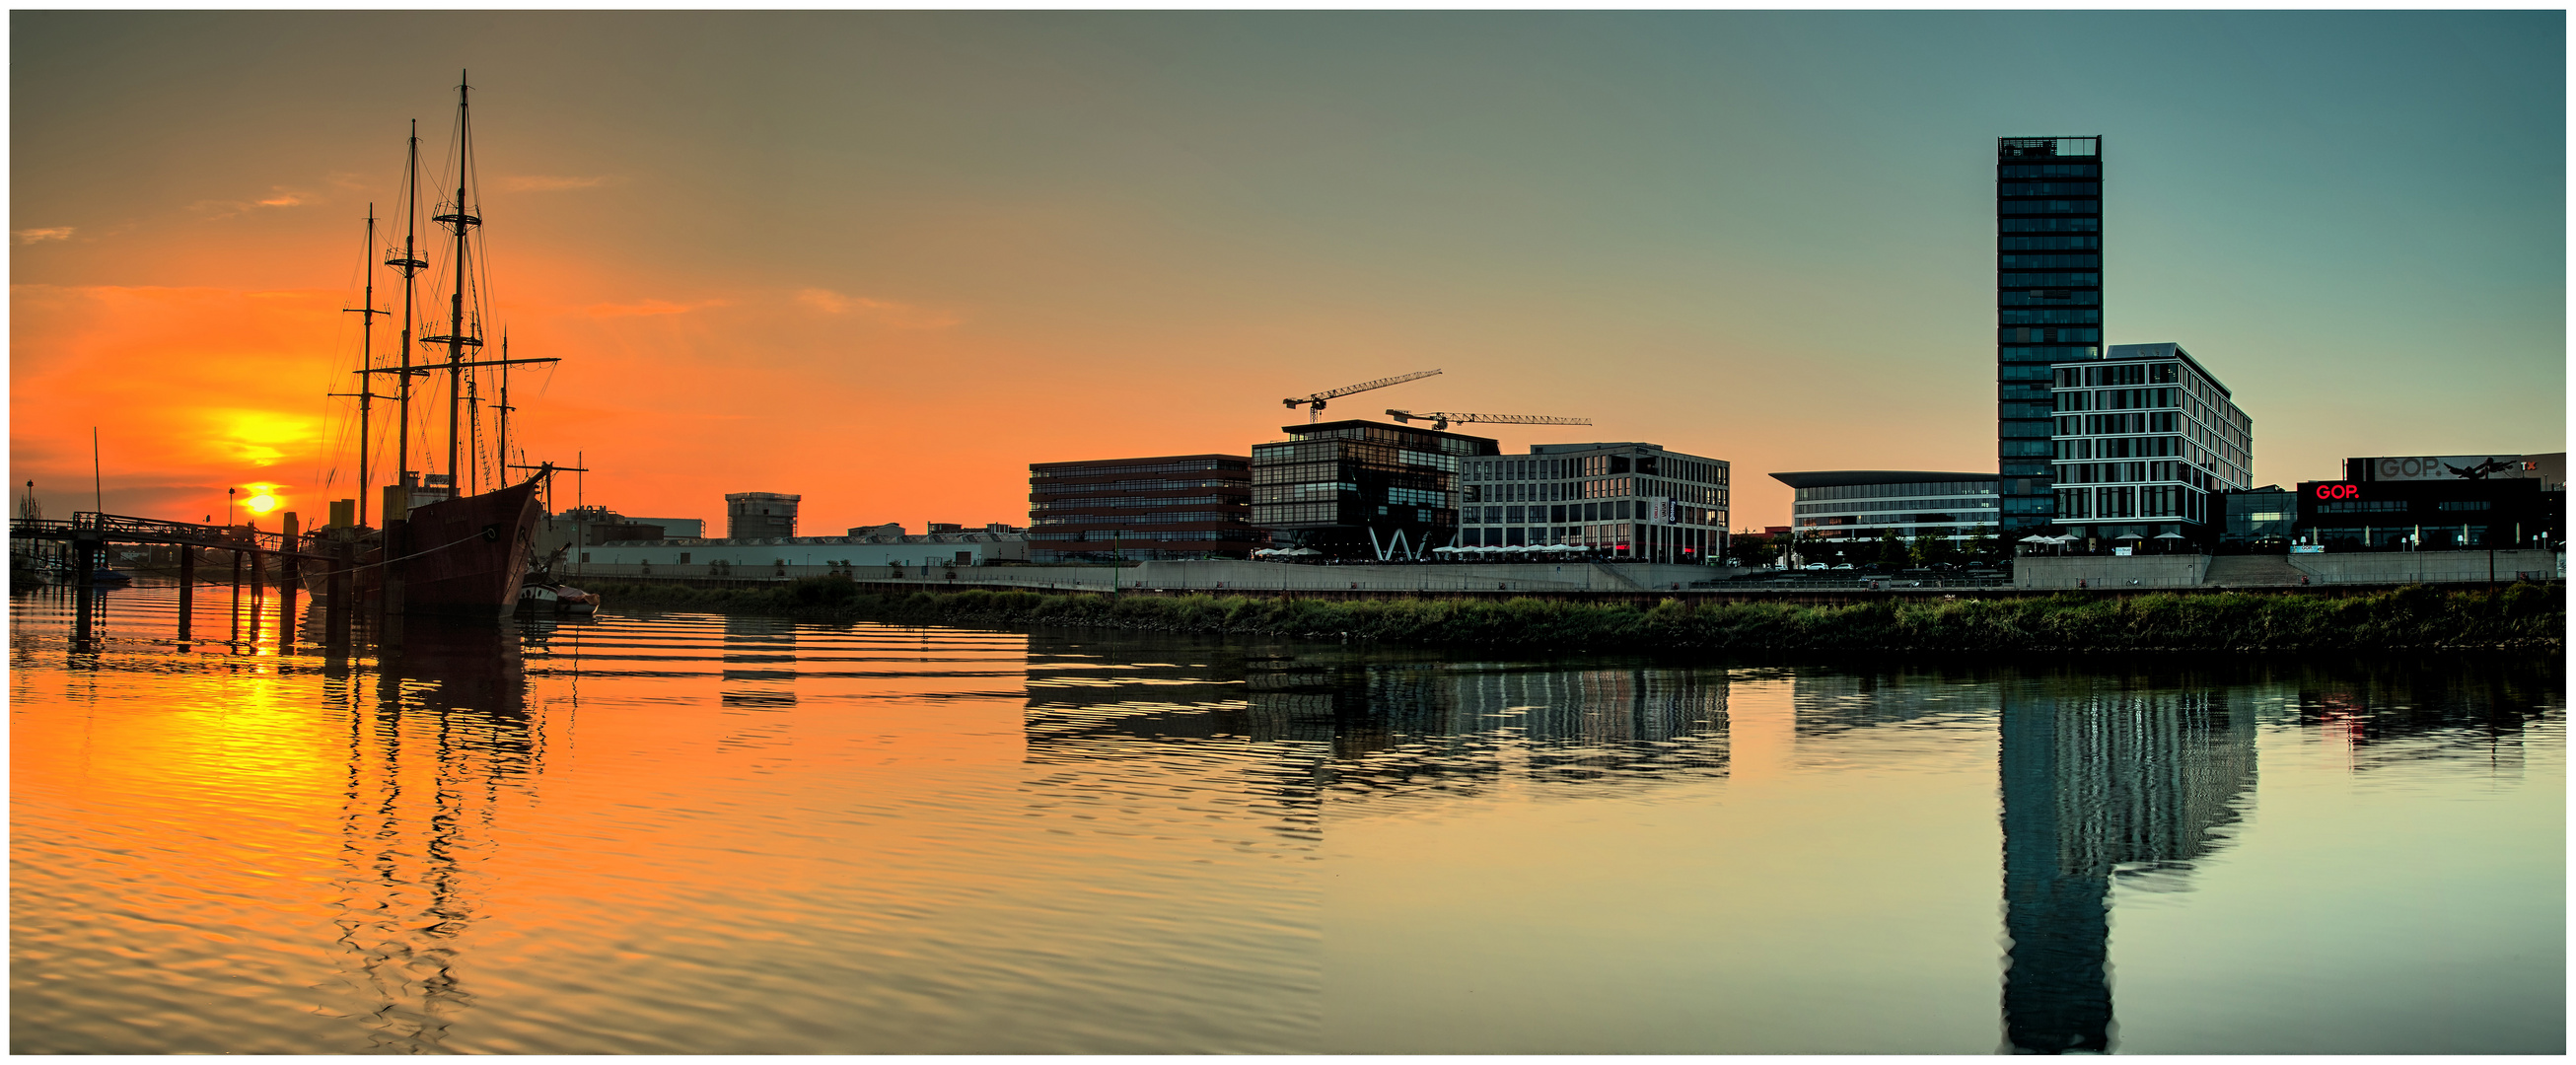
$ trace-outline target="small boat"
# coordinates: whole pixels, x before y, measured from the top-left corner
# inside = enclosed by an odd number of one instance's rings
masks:
[[[518,612],[522,614],[549,614],[583,616],[595,614],[600,602],[599,596],[553,580],[541,574],[531,574],[522,583],[518,603]]]
[[[129,585],[133,579],[129,576],[111,569],[101,568],[94,571],[91,576],[92,585],[117,586]]]

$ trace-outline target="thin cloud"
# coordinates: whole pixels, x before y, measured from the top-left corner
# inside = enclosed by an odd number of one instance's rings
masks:
[[[190,204],[188,210],[205,215],[208,220],[220,220],[234,217],[260,207],[294,207],[317,201],[311,193],[272,185],[272,192],[268,197],[253,201],[231,200],[203,200]]]
[[[582,314],[595,318],[666,315],[687,313],[703,309],[728,305],[731,301],[718,299],[684,303],[648,299],[634,304],[594,304],[580,309]]]
[[[14,234],[21,244],[32,244],[52,240],[68,240],[75,231],[75,227],[65,226],[61,227],[44,227],[15,230]]]
[[[915,329],[940,329],[958,324],[960,319],[952,314],[915,307],[901,303],[847,295],[820,288],[807,288],[796,291],[794,299],[826,314],[860,317],[898,328]]]
[[[606,176],[578,177],[566,176],[520,175],[504,178],[504,186],[508,191],[523,192],[564,191],[597,188],[607,184],[611,179]]]

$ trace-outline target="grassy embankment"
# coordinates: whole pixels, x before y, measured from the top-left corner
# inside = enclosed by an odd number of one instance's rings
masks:
[[[1751,652],[2342,651],[2503,648],[2556,652],[2563,646],[2565,619],[2561,587],[2516,584],[2491,592],[2418,586],[2350,596],[2231,592],[1881,602],[1843,607],[1745,603],[1696,605],[1668,599],[1653,607],[1544,600],[1307,600],[1197,594],[1119,597],[974,590],[876,596],[841,578],[813,578],[771,588],[701,589],[661,584],[597,587],[613,609],[667,609],[771,614],[813,619],[1000,627],[1048,625],[1361,639],[1433,646],[1470,646],[1536,651],[1726,650]]]

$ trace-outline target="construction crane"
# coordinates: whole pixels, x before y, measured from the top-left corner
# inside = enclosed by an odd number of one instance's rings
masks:
[[[1532,425],[1592,425],[1589,418],[1571,418],[1537,415],[1507,415],[1443,412],[1416,413],[1389,408],[1385,413],[1400,423],[1408,423],[1413,420],[1430,420],[1434,430],[1444,430],[1454,423],[1478,423]]]
[[[1284,399],[1282,404],[1292,411],[1302,404],[1309,405],[1310,424],[1314,422],[1318,413],[1325,408],[1328,400],[1346,395],[1372,390],[1440,374],[1442,370],[1434,369],[1384,378],[1313,394],[1302,399],[1294,398]]]

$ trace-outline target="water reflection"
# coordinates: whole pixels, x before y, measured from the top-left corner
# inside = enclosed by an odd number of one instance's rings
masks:
[[[2297,667],[2290,681],[2296,688],[2295,712],[2299,723],[2346,747],[2353,771],[2368,773],[2412,763],[2471,756],[2504,773],[2519,773],[2524,755],[2523,738],[2531,724],[2546,715],[2558,693],[2559,674],[2543,666],[2515,659],[2475,662],[2468,667],[2438,660],[2389,658],[2332,663],[2308,663]]]
[[[1846,978],[1859,958],[1939,1020],[1876,1020],[1885,1047],[1947,1022],[1975,1048],[2055,1052],[2120,1048],[2111,907],[2201,898],[2264,849],[2248,815],[2302,772],[2409,798],[2555,777],[2562,698],[2555,664],[2424,659],[2180,667],[1742,667],[1599,657],[1522,661],[1335,644],[1066,631],[1019,634],[694,616],[476,627],[414,623],[382,659],[316,654],[321,622],[273,596],[242,628],[300,640],[181,645],[166,589],[98,596],[94,646],[73,654],[70,598],[30,594],[13,600],[17,1036],[28,1049],[428,1051],[1318,1050],[1340,1036],[1326,986],[1383,988],[1391,1023],[1460,1039],[1467,991],[1322,942],[1349,929],[1353,882],[1379,884],[1375,902],[1431,896],[1451,918],[1403,914],[1368,930],[1397,954],[1459,957],[1512,978],[1471,989],[1550,1029],[1543,977],[1583,959],[1713,1000],[1704,972],[1744,971],[1733,1015],[1652,1009],[1653,1048],[1742,1050],[1751,1027],[1775,1046],[1819,1048],[1872,1002]],[[2363,923],[2399,909],[2364,885],[2324,904]],[[2149,1031],[2142,962],[2118,1005]],[[2302,895],[2305,888],[2236,876],[2224,891]],[[2523,872],[2499,895],[2546,896],[2561,885]],[[1606,893],[1623,922],[1567,917]],[[1907,954],[1884,943],[1912,924],[1933,930]],[[1705,930],[1738,921],[1767,927],[1729,938]]]
[[[1349,800],[1427,792],[1469,796],[1505,779],[1545,785],[1646,786],[1667,775],[1723,777],[1728,763],[1725,670],[1627,664],[1588,669],[1456,660],[1428,652],[1276,642],[1206,643],[1180,655],[1181,641],[1040,633],[1029,638],[1027,737],[1031,760],[1058,763],[1167,754],[1181,746],[1229,739],[1245,741],[1301,806],[1325,796]]]
[[[2239,819],[2238,802],[2255,786],[2254,715],[2232,707],[2226,694],[2189,678],[2059,676],[2009,680],[2001,686],[2000,747],[2007,959],[2002,1008],[2009,1049],[2022,1052],[2109,1051],[2114,1033],[2108,964],[2109,892],[2113,876],[2178,878],[2223,841],[2215,831]]]
[[[351,673],[332,690],[345,694],[349,709],[347,783],[340,818],[343,866],[335,905],[344,983],[373,1007],[361,1017],[371,1049],[416,1053],[439,1051],[455,1019],[474,1003],[458,972],[462,941],[477,921],[488,882],[473,867],[490,856],[504,793],[532,795],[545,748],[542,726],[529,713],[521,633],[488,625],[414,621],[407,626],[403,646],[384,655],[372,677]]]

